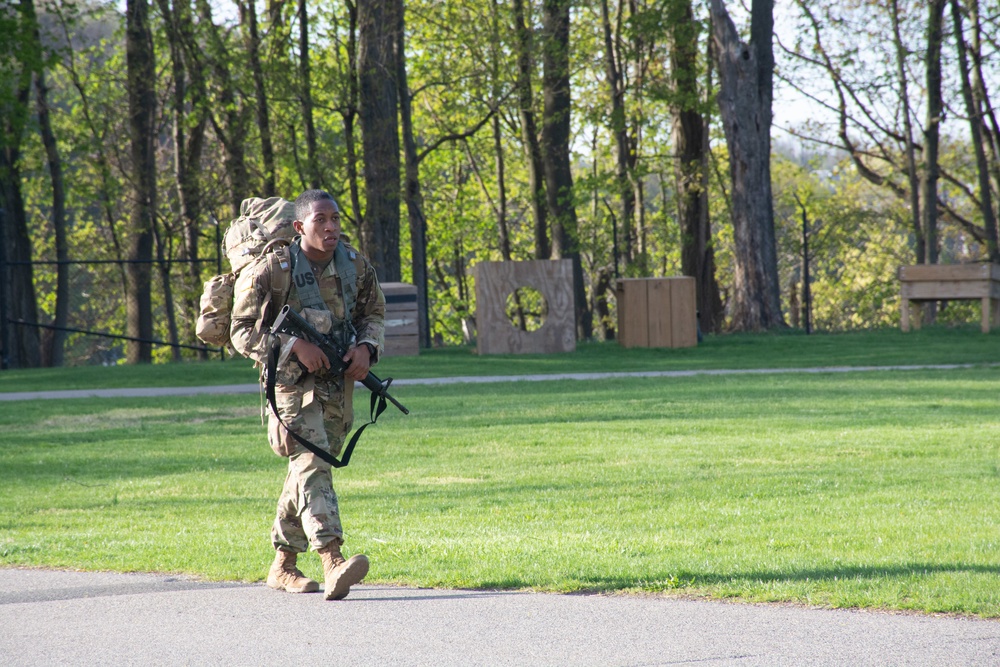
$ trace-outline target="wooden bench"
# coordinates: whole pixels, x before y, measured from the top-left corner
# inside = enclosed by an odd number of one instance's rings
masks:
[[[982,331],[988,334],[991,324],[1000,326],[1000,264],[960,264],[956,265],[917,265],[900,267],[897,274],[901,283],[901,327],[904,332],[910,331],[910,301],[917,303],[946,300],[980,300],[982,305]],[[912,321],[914,329],[920,329],[921,319],[919,309]]]

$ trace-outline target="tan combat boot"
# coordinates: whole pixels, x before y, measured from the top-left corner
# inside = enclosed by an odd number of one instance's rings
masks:
[[[369,569],[369,559],[362,554],[355,555],[346,561],[342,556],[339,544],[336,542],[332,542],[318,551],[324,567],[325,585],[325,600],[340,600],[347,597],[351,586],[356,584],[363,580]]]
[[[267,585],[272,588],[293,593],[302,593],[315,592],[319,590],[319,583],[308,578],[296,567],[297,553],[285,551],[278,549],[267,578]]]

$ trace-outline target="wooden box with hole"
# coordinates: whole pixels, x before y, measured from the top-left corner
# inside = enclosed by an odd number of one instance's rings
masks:
[[[574,351],[576,344],[572,268],[571,260],[534,260],[517,262],[480,262],[475,267],[477,350],[478,354],[543,354]]]

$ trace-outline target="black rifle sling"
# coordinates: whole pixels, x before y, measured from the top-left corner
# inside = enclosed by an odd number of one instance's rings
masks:
[[[273,413],[283,428],[300,444],[315,455],[335,468],[341,468],[347,466],[356,445],[361,435],[368,426],[374,424],[386,408],[386,400],[373,392],[371,396],[370,409],[370,421],[357,429],[347,445],[340,460],[290,429],[281,418],[276,405],[276,379],[277,361],[280,354],[281,344],[278,336],[272,334],[269,349],[266,371],[266,396]]]

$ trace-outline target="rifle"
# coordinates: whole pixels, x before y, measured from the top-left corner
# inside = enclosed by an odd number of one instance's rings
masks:
[[[335,338],[320,333],[294,310],[285,304],[271,327],[272,334],[283,333],[305,339],[319,347],[327,357],[334,373],[343,374],[350,365],[342,360],[348,351]],[[384,400],[388,400],[406,415],[410,411],[387,392],[393,378],[383,381],[370,371],[361,382],[367,388],[375,395]]]

